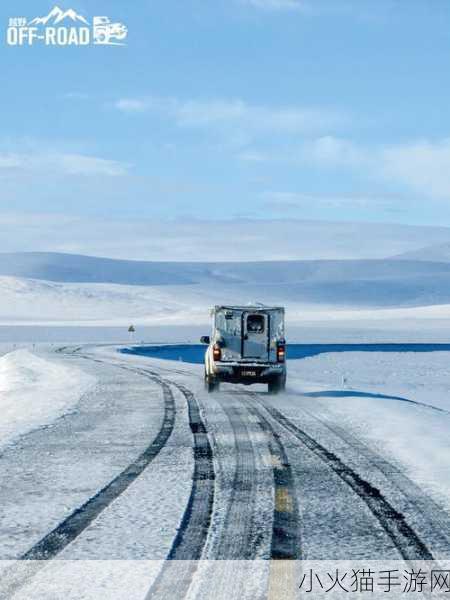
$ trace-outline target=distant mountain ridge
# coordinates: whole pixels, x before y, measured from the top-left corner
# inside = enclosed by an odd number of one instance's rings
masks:
[[[0,275],[67,283],[111,283],[127,285],[183,285],[194,283],[190,278],[183,275],[182,269],[170,269],[170,263],[150,263],[122,260],[58,253],[32,253],[0,253]]]
[[[0,253],[0,276],[8,276],[67,283],[105,283],[144,286],[206,284],[216,282],[232,285],[249,284],[294,284],[303,282],[376,281],[400,281],[408,278],[450,276],[450,265],[445,262],[438,262],[418,260],[408,260],[404,258],[384,259],[314,260],[296,261],[220,262],[156,262],[123,260],[59,253],[39,253]]]
[[[121,322],[170,323],[176,320],[181,323],[189,323],[194,319],[207,321],[208,309],[215,304],[226,303],[245,304],[256,301],[268,304],[283,304],[291,315],[300,315],[313,308],[340,309],[344,308],[357,309],[402,308],[442,305],[450,305],[450,262],[397,259],[373,259],[205,263],[189,262],[146,262],[100,258],[78,255],[45,253],[0,254],[0,319],[2,323],[21,322]]]
[[[393,259],[436,262],[440,262],[445,263],[450,262],[450,242],[426,246],[417,250],[405,252],[396,256],[392,257]]]

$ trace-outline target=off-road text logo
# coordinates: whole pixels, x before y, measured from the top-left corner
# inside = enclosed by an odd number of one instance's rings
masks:
[[[11,46],[32,46],[39,43],[49,46],[64,46],[75,45],[86,46],[91,44],[96,45],[123,45],[128,33],[128,29],[123,23],[113,22],[107,16],[94,16],[91,23],[84,17],[72,9],[63,11],[56,5],[47,16],[34,18],[28,21],[25,17],[14,17],[9,19],[6,38],[7,44]]]

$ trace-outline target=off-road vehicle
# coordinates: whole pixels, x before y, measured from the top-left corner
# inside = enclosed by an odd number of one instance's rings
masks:
[[[208,345],[205,355],[205,383],[209,392],[219,389],[220,382],[227,382],[244,384],[267,383],[269,392],[276,393],[285,388],[286,380],[286,346],[284,328],[284,307],[250,306],[217,306],[211,311],[213,318],[212,336],[202,336],[201,342]]]

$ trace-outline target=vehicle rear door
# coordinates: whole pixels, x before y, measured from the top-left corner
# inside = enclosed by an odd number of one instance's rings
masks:
[[[269,315],[265,313],[253,312],[244,312],[242,316],[243,321],[242,326],[243,339],[242,340],[242,357],[247,359],[264,360],[268,360],[270,324]]]

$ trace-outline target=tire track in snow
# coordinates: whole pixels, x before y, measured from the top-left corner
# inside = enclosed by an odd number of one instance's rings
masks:
[[[173,598],[184,598],[188,591],[205,546],[211,522],[214,501],[215,479],[212,448],[208,438],[206,428],[201,416],[199,404],[191,390],[176,382],[170,382],[173,386],[177,387],[184,396],[188,404],[189,422],[194,440],[194,470],[191,494],[179,528],[167,558],[160,572],[146,596],[146,600]]]
[[[222,533],[212,552],[215,560],[250,560],[255,559],[258,546],[258,533],[255,522],[256,499],[258,480],[258,475],[256,471],[255,450],[251,441],[246,421],[243,416],[241,407],[231,406],[228,398],[222,398],[220,394],[218,397],[219,403],[230,423],[234,438],[234,449],[235,467],[231,485],[230,495],[223,523]]]
[[[363,478],[340,458],[291,421],[277,409],[267,404],[259,398],[258,400],[270,415],[299,441],[319,458],[343,481],[361,498],[390,538],[402,557],[406,560],[434,560],[433,554],[411,526],[406,521],[404,515],[392,506],[379,490]]]
[[[414,482],[398,468],[395,464],[391,463],[375,452],[370,447],[360,440],[347,429],[318,416],[303,407],[303,411],[314,419],[349,446],[358,456],[363,457],[376,469],[380,472],[392,487],[400,492],[414,512],[414,518],[418,519],[422,530],[432,538],[433,548],[446,557],[450,548],[450,516]]]
[[[79,348],[75,349],[76,356],[102,364],[113,365],[132,372],[145,374],[151,379],[156,381],[170,392],[170,386],[176,387],[184,396],[188,405],[189,425],[193,436],[194,470],[191,494],[179,528],[174,540],[170,551],[161,571],[148,592],[146,598],[166,598],[175,591],[177,597],[183,598],[188,590],[194,573],[197,567],[197,562],[201,557],[206,541],[211,521],[214,499],[215,478],[212,449],[208,437],[205,425],[202,419],[198,402],[191,390],[177,382],[164,379],[157,372],[144,368],[137,369],[116,361],[107,361],[78,353]],[[184,565],[180,572],[180,564]]]
[[[194,470],[191,494],[179,528],[168,556],[168,560],[177,560],[194,561],[200,558],[205,544],[211,520],[214,498],[215,476],[213,462],[213,454],[204,422],[201,417],[200,408],[196,398],[192,391],[178,382],[164,379],[156,372],[146,368],[133,368],[117,361],[105,361],[85,355],[77,354],[83,358],[97,362],[117,366],[125,370],[144,374],[170,390],[170,386],[176,387],[183,394],[188,406],[189,425],[193,436]]]
[[[174,398],[169,386],[165,383],[154,378],[150,378],[162,386],[164,401],[164,415],[162,425],[157,435],[150,445],[140,454],[138,458],[125,468],[119,475],[76,510],[53,530],[21,557],[21,560],[51,560],[86,529],[90,524],[94,520],[135,481],[154,459],[165,445],[173,430],[176,412]]]
[[[188,405],[188,411],[189,425],[193,436],[194,470],[191,494],[179,528],[167,558],[170,561],[177,560],[194,561],[200,558],[205,544],[210,524],[214,500],[215,475],[213,461],[213,454],[204,422],[202,419],[198,402],[192,391],[183,385],[171,380],[164,379],[156,372],[147,368],[133,368],[117,361],[105,361],[85,355],[78,354],[78,356],[100,363],[118,366],[122,369],[145,374],[170,390],[170,386],[176,387],[183,395]]]
[[[268,443],[272,464],[274,483],[274,505],[271,548],[270,555],[272,560],[302,560],[300,529],[300,516],[295,491],[294,479],[290,463],[279,435],[275,430],[270,422],[256,406],[249,406],[247,410],[258,419],[261,429],[265,432],[268,438]],[[250,398],[255,398],[254,394],[249,393]]]
[[[131,463],[109,483],[99,491],[85,503],[74,511],[63,521],[19,558],[17,568],[13,566],[2,574],[2,581],[0,587],[0,599],[9,598],[28,582],[39,570],[45,566],[46,561],[52,560],[59,554],[72,542],[115,500],[135,481],[156,457],[165,445],[174,428],[176,412],[175,401],[169,385],[158,377],[143,370],[133,369],[134,372],[147,378],[161,386],[163,392],[164,410],[163,420],[160,430],[149,446]],[[33,561],[29,569],[22,569],[19,564],[24,561]]]
[[[214,472],[212,448],[209,441],[205,425],[201,417],[199,405],[193,393],[183,385],[173,383],[185,397],[188,403],[189,423],[194,439],[194,457],[195,461],[192,490],[186,511],[171,550],[168,557],[169,560],[198,560],[201,556],[209,528],[214,500],[215,472]]]

